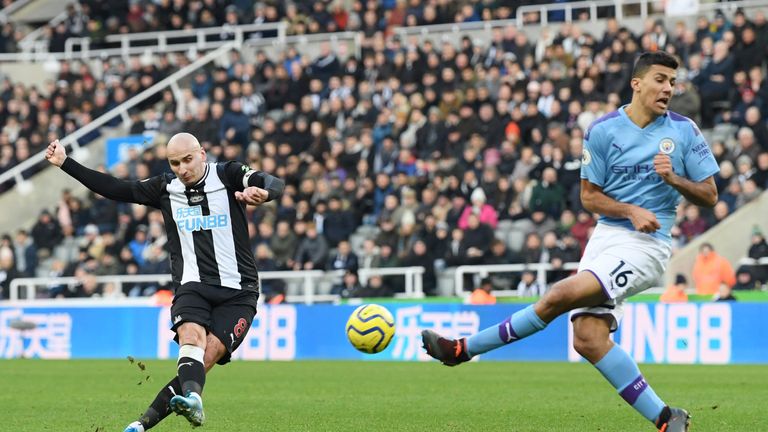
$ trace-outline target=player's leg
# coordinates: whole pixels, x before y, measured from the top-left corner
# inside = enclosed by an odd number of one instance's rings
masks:
[[[500,323],[485,329],[470,337],[457,340],[445,338],[430,330],[422,331],[422,337],[427,353],[447,365],[452,366],[469,360],[473,356],[484,353],[529,336],[543,329],[558,316],[575,308],[597,305],[607,300],[608,296],[595,276],[589,272],[581,272],[558,282],[539,300],[535,304],[515,313]]]
[[[657,395],[647,382],[641,373],[636,363],[620,346],[613,343],[609,336],[612,327],[616,327],[615,318],[609,314],[604,315],[581,315],[573,317],[573,341],[574,349],[583,357],[595,366],[617,391],[624,400],[647,419],[666,432],[677,431],[685,431],[688,423],[688,413],[681,409],[668,407]]]
[[[204,360],[207,343],[206,329],[202,325],[192,322],[187,322],[178,327],[177,332],[180,346],[177,370],[178,378],[181,385],[181,393],[172,397],[169,402],[170,409],[177,414],[183,416],[194,426],[201,426],[205,420],[202,398],[202,391],[205,383],[206,369]]]
[[[126,430],[126,432],[142,432],[153,427],[172,413],[169,402],[174,396],[182,394],[181,385],[177,375],[167,385],[162,388],[148,408],[138,421],[131,424]],[[206,343],[206,349],[204,357],[205,367],[206,373],[212,369],[215,365],[227,352],[226,347],[214,336],[208,333]]]
[[[172,328],[176,333],[176,340],[180,346],[177,364],[177,376],[162,388],[139,421],[132,423],[125,432],[141,432],[154,426],[170,414],[171,400],[176,396],[184,397],[187,391],[191,393],[196,388],[198,400],[204,384],[207,367],[204,363],[204,357],[207,344],[206,329],[210,324],[211,305],[205,297],[209,288],[200,283],[190,282],[177,288],[171,309],[171,318],[174,323]],[[187,382],[187,389],[184,388],[183,382]]]

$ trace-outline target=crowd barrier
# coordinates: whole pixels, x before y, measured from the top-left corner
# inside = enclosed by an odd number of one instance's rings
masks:
[[[355,305],[286,305],[262,306],[246,339],[234,357],[243,360],[354,360],[425,361],[430,360],[421,348],[420,330],[428,328],[456,337],[468,335],[501,321],[526,305],[471,306],[459,304],[386,303],[396,318],[397,333],[390,346],[381,354],[369,355],[356,352],[346,340],[344,326]],[[0,305],[0,358],[122,358],[167,359],[176,358],[178,350],[170,330],[171,320],[168,307],[87,303],[69,305],[47,302],[39,306]],[[763,331],[768,303],[691,303],[685,304],[631,303],[626,305],[624,319],[614,338],[640,363],[730,364],[741,363],[768,363],[768,332]],[[571,347],[570,322],[566,317],[559,317],[542,333],[479,357],[478,361],[581,361]]]

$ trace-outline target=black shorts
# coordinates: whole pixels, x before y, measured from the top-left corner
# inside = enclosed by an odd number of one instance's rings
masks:
[[[204,327],[207,333],[211,333],[219,339],[228,351],[217,363],[223,365],[230,361],[232,353],[237,349],[244,339],[251,325],[257,310],[257,303],[260,293],[256,290],[240,290],[197,282],[188,282],[178,287],[175,294],[171,308],[172,330],[175,332],[179,325],[188,322],[196,323]],[[174,338],[178,344],[178,335]]]

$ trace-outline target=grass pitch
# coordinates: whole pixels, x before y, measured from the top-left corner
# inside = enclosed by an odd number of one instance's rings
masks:
[[[238,362],[212,369],[204,393],[207,422],[199,431],[365,431],[651,431],[655,428],[625,404],[594,368],[586,364],[546,363],[477,362],[450,369],[434,363],[347,362],[304,361],[300,362]],[[82,360],[72,361],[0,360],[0,431],[121,431],[145,409],[161,386],[176,372],[174,361],[147,361],[144,370],[126,360]],[[768,431],[765,407],[768,402],[768,366],[706,366],[640,365],[651,386],[670,404],[686,407],[693,415],[692,431]],[[162,432],[193,430],[182,417],[171,416],[152,431]]]

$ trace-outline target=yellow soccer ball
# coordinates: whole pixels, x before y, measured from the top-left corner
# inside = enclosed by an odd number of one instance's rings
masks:
[[[364,304],[355,309],[349,318],[346,325],[346,331],[347,337],[351,344],[359,351],[370,354],[381,352],[386,348],[393,338],[395,331],[395,324],[393,316],[385,307],[375,304]]]

